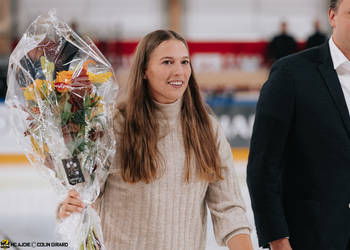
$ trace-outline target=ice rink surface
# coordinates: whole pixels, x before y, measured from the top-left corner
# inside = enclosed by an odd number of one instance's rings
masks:
[[[17,166],[9,165],[0,165],[0,241],[8,237],[13,242],[66,242],[58,236],[55,231],[55,215],[57,202],[56,194],[48,182],[37,173],[36,169],[28,165]],[[246,162],[236,162],[235,166],[241,189],[248,211],[248,217],[251,225],[254,225],[252,211],[250,207],[250,201],[245,179],[246,179]],[[218,246],[214,237],[210,214],[208,212],[207,250],[219,250],[228,248]],[[71,249],[66,247],[50,247],[46,248],[42,247],[24,247],[19,249],[27,250],[32,249],[66,250]],[[255,229],[251,235],[254,245],[254,249],[258,249]]]

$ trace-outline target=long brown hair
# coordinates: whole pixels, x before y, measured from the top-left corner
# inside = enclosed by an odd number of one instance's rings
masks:
[[[155,115],[157,108],[153,101],[148,89],[147,81],[144,76],[151,53],[163,42],[171,39],[175,39],[183,42],[188,49],[186,41],[178,34],[170,30],[157,30],[148,34],[142,39],[138,45],[135,53],[128,80],[126,96],[126,100],[122,102],[118,105],[118,113],[123,117],[119,136],[120,140],[118,144],[120,155],[117,160],[121,160],[121,175],[125,182],[134,183],[141,181],[148,183],[159,177],[162,161],[157,146],[159,138],[159,126],[158,121]],[[221,173],[221,162],[218,153],[218,147],[208,112],[208,110],[201,97],[198,85],[194,77],[192,66],[190,63],[192,73],[190,77],[188,86],[183,95],[183,102],[181,108],[181,122],[185,154],[185,181],[189,183],[190,177],[191,159],[194,158],[197,172],[200,178],[211,182],[223,179]]]

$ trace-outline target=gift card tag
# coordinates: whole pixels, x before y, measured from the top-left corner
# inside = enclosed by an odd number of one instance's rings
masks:
[[[81,169],[79,160],[75,157],[74,158],[66,159],[64,159],[62,160],[63,164],[68,180],[68,182],[72,185],[76,185],[74,184],[85,182],[85,180]]]

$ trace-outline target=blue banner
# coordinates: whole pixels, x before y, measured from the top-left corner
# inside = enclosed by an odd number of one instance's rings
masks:
[[[245,148],[249,147],[252,132],[255,116],[256,100],[239,100],[232,98],[225,98],[215,97],[213,98],[209,98],[206,100],[216,115],[231,146],[232,147]]]

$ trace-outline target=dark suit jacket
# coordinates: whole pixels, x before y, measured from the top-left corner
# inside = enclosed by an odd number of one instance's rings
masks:
[[[350,119],[344,96],[331,58],[328,43],[282,59],[273,65],[268,80],[262,88],[257,106],[256,115],[251,144],[247,173],[247,181],[250,192],[260,246],[265,245],[274,240],[289,236],[293,250],[344,250],[350,237]]]

